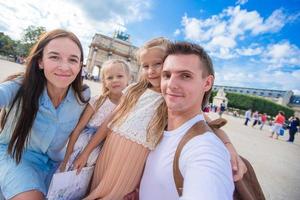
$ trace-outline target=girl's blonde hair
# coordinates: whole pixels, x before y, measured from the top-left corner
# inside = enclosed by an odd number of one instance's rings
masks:
[[[111,121],[111,126],[118,125],[122,123],[128,114],[131,110],[136,104],[141,95],[146,91],[146,89],[152,86],[150,82],[144,77],[140,76],[138,81],[136,84],[129,88],[127,94],[123,96],[120,103],[116,109],[116,114]],[[168,113],[164,112],[167,111],[166,104],[162,103],[159,107],[157,111],[147,128],[147,141],[151,141],[153,140],[158,141],[166,125],[167,119],[165,116]],[[169,43],[170,43],[168,39],[162,37],[158,37],[151,40],[147,42],[137,51],[136,56],[139,66],[141,63],[141,59],[140,61],[141,53],[145,50],[150,50],[148,49],[158,48],[162,50],[162,57],[164,61],[166,49]]]
[[[100,72],[100,76],[102,84],[101,83],[102,87],[101,90],[102,90],[101,94],[102,93],[96,101],[95,104],[95,110],[98,110],[100,107],[104,102],[106,100],[108,96],[110,91],[108,89],[105,84],[105,70],[107,70],[111,65],[116,64],[121,64],[123,67],[127,77],[128,77],[128,81],[130,77],[130,68],[129,64],[125,61],[121,59],[111,59],[106,61],[102,64],[102,66]]]

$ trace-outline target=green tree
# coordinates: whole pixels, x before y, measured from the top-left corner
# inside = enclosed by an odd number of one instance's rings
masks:
[[[228,99],[228,107],[236,108],[244,110],[246,110],[250,108],[254,111],[256,110],[262,113],[266,113],[271,116],[276,116],[280,110],[284,112],[285,112],[287,118],[288,118],[294,114],[294,111],[290,108],[289,107],[280,105],[270,100],[260,97],[242,94],[236,93],[230,93],[228,92],[226,96]]]
[[[28,26],[25,30],[24,28],[23,34],[20,44],[22,44],[20,47],[21,51],[24,51],[25,55],[27,56],[29,53],[34,44],[36,43],[40,36],[40,35],[46,31],[45,27],[39,26],[38,27],[34,26]],[[23,48],[22,46],[23,45]]]
[[[15,50],[16,42],[8,36],[1,32],[0,35],[0,54],[3,55],[7,56],[11,55],[14,56],[16,55]]]
[[[27,54],[27,49],[24,44],[23,44],[21,40],[18,40],[14,43],[16,43],[15,50],[16,55],[22,56],[26,56]]]
[[[285,112],[286,118],[288,118],[293,115],[294,115],[294,111],[290,108],[289,107],[280,105],[270,100],[260,97],[243,94],[226,92],[226,96],[228,99],[228,107],[235,108],[242,110],[247,110],[250,108],[254,111],[256,110],[262,113],[266,113],[271,116],[273,117],[277,115],[279,110]],[[213,100],[213,97],[216,96],[217,92],[213,91],[211,96],[210,98],[210,102],[214,101]]]

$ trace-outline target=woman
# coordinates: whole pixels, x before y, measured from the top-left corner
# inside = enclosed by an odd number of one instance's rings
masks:
[[[0,188],[5,199],[28,199],[37,200],[44,199],[47,192],[48,184],[52,174],[58,164],[63,158],[61,152],[66,144],[69,135],[74,128],[89,98],[90,92],[88,88],[83,89],[81,77],[81,72],[83,57],[83,51],[79,40],[73,33],[59,29],[44,33],[33,48],[30,53],[25,74],[12,77],[0,84],[0,108],[6,109],[1,119],[0,150]]]

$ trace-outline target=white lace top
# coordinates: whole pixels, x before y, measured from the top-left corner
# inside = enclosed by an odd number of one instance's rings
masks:
[[[115,125],[112,128],[109,123],[109,127],[113,132],[121,135],[150,149],[153,150],[157,142],[153,141],[146,141],[147,131],[148,126],[158,107],[163,100],[161,94],[154,91],[148,88],[140,97],[137,102],[135,106],[128,114],[125,120],[121,124]]]
[[[100,97],[99,96],[95,96],[94,98],[93,96],[89,102],[89,103],[91,106],[95,111],[95,112],[93,116],[91,118],[88,123],[89,126],[96,127],[100,126],[103,122],[106,117],[115,109],[116,105],[109,100],[111,99],[107,98],[105,101],[99,108],[100,109],[96,110],[95,109],[96,100]]]

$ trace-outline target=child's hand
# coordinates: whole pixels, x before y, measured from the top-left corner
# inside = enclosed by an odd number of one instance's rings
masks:
[[[233,178],[235,182],[241,179],[242,179],[243,175],[247,172],[247,168],[245,164],[239,156],[236,151],[233,145],[229,142],[230,143],[226,143],[225,145],[230,154],[231,160],[231,164],[233,172]]]
[[[77,159],[75,161],[73,165],[73,169],[75,170],[76,168],[77,170],[76,174],[78,175],[83,167],[86,165],[89,155],[84,154],[86,153],[81,153]]]
[[[64,172],[66,168],[67,162],[64,160],[61,164],[59,168],[60,173],[61,172]]]

